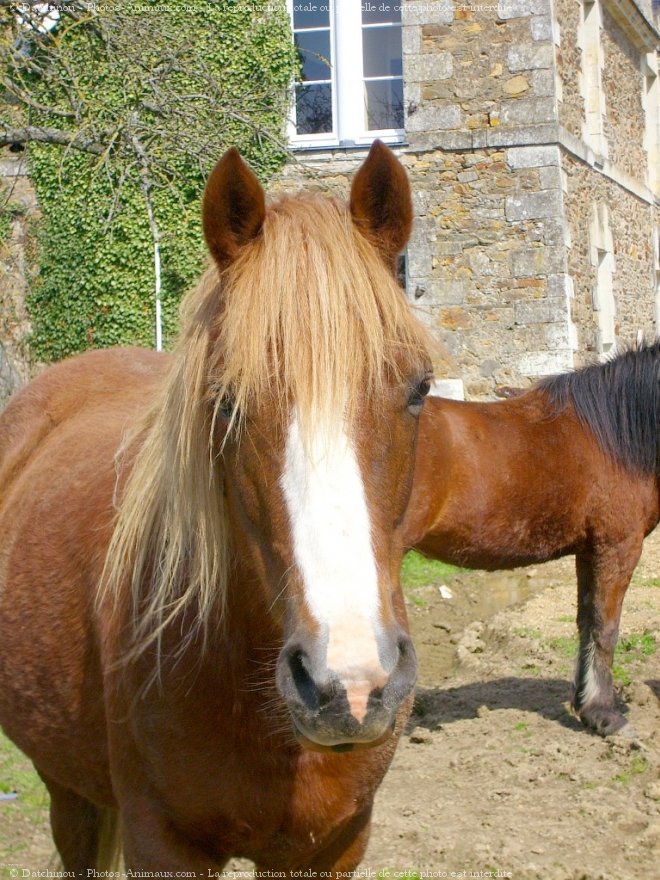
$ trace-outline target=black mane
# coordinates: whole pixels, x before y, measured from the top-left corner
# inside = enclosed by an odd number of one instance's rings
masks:
[[[591,430],[602,448],[627,468],[649,474],[660,474],[660,338],[653,343],[625,350],[609,361],[584,367],[574,372],[552,376],[539,382],[536,387],[547,393],[557,407],[563,409],[570,403],[574,406],[580,422]]]

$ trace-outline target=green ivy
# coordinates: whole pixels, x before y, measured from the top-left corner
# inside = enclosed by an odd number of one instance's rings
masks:
[[[154,345],[154,285],[153,246],[138,169],[99,167],[98,157],[45,145],[31,144],[29,153],[30,171],[43,217],[38,230],[36,280],[32,283],[27,304],[33,327],[30,343],[31,357],[38,361],[57,360],[84,349],[121,344]],[[298,64],[292,44],[289,19],[282,2],[270,2],[268,15],[259,14],[258,4],[221,0],[194,11],[186,0],[170,0],[166,14],[172,27],[185,29],[190,49],[218,79],[237,112],[214,119],[200,117],[200,125],[212,126],[211,140],[217,140],[216,160],[232,144],[236,145],[264,182],[281,167],[287,156],[279,144],[283,140],[287,90]],[[161,235],[163,333],[166,347],[175,335],[180,297],[197,279],[207,259],[201,233],[200,205],[204,179],[213,161],[205,160],[202,166],[183,154],[166,156],[168,165],[177,171],[176,192],[166,188],[154,189],[155,214]],[[90,96],[98,95],[99,107],[113,108],[113,102],[126,101],[127,75],[120,63],[108,63],[81,28],[73,29],[68,39]],[[244,123],[246,106],[262,134]],[[33,116],[32,122],[61,124],[61,119]],[[179,87],[194,92],[198,83],[181,81]],[[116,200],[119,175],[124,175],[118,204]],[[145,67],[150,63],[149,47],[145,45]],[[264,100],[263,95],[279,95],[278,99]],[[260,95],[261,105],[254,105],[254,95]]]
[[[11,215],[6,211],[0,213],[0,246],[4,245],[8,241],[11,230]]]
[[[0,185],[0,247],[4,246],[9,240],[12,230],[12,225],[14,218],[24,213],[23,206],[16,202],[12,201],[7,188]]]

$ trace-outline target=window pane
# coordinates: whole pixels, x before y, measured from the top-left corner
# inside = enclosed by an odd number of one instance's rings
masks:
[[[301,60],[303,80],[329,80],[331,76],[330,62],[331,64],[330,31],[309,31],[295,34],[295,42]]]
[[[392,22],[401,22],[401,12],[402,0],[397,0],[397,2],[382,2],[382,0],[371,0],[371,2],[364,2],[362,5],[362,24],[370,24]]]
[[[364,77],[389,76],[402,76],[402,50],[401,27],[379,27],[375,28],[363,29],[363,51]]]
[[[369,82],[365,82],[365,95],[367,130],[398,129],[403,129],[403,79],[392,80]]]
[[[293,5],[293,28],[297,29],[329,26],[329,3],[313,3],[301,0],[296,0]]]
[[[332,93],[330,84],[316,84],[312,85],[296,85],[296,130],[298,135],[305,135],[332,132],[333,125],[332,114]]]

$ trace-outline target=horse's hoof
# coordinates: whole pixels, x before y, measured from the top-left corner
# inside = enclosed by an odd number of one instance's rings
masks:
[[[625,721],[624,725],[611,733],[607,734],[607,738],[612,740],[613,742],[625,745],[632,749],[639,749],[643,748],[642,742],[634,726],[630,722]]]
[[[581,721],[587,727],[604,737],[615,735],[630,725],[625,716],[615,709],[611,707],[601,707],[593,706],[578,712]]]

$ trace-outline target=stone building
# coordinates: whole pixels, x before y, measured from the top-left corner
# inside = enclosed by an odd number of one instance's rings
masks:
[[[406,255],[406,293],[439,335],[449,358],[441,370],[454,381],[443,387],[470,397],[489,396],[499,385],[521,385],[538,376],[568,369],[607,353],[618,340],[634,341],[640,332],[652,337],[660,319],[657,199],[660,194],[660,101],[656,50],[660,39],[649,0],[503,0],[481,3],[423,0],[290,2],[294,33],[301,54],[305,82],[298,88],[290,135],[297,159],[282,173],[282,186],[313,178],[342,192],[375,135],[391,143],[409,169],[415,200],[415,230]]]
[[[409,169],[415,200],[415,230],[405,258],[405,282],[410,300],[436,331],[448,356],[437,371],[447,378],[442,392],[473,397],[489,396],[501,385],[522,385],[538,376],[568,369],[608,352],[617,341],[660,332],[660,249],[658,244],[657,199],[660,194],[660,92],[656,51],[660,40],[650,0],[287,0],[303,65],[304,82],[298,86],[289,135],[295,158],[284,170],[276,186],[316,185],[346,194],[350,177],[376,135],[391,144]],[[0,387],[11,391],[28,369],[20,357],[20,340],[27,324],[24,311],[26,219],[35,209],[20,158],[3,151],[0,175],[26,209],[12,220],[10,247],[0,251],[0,290],[3,312]]]

